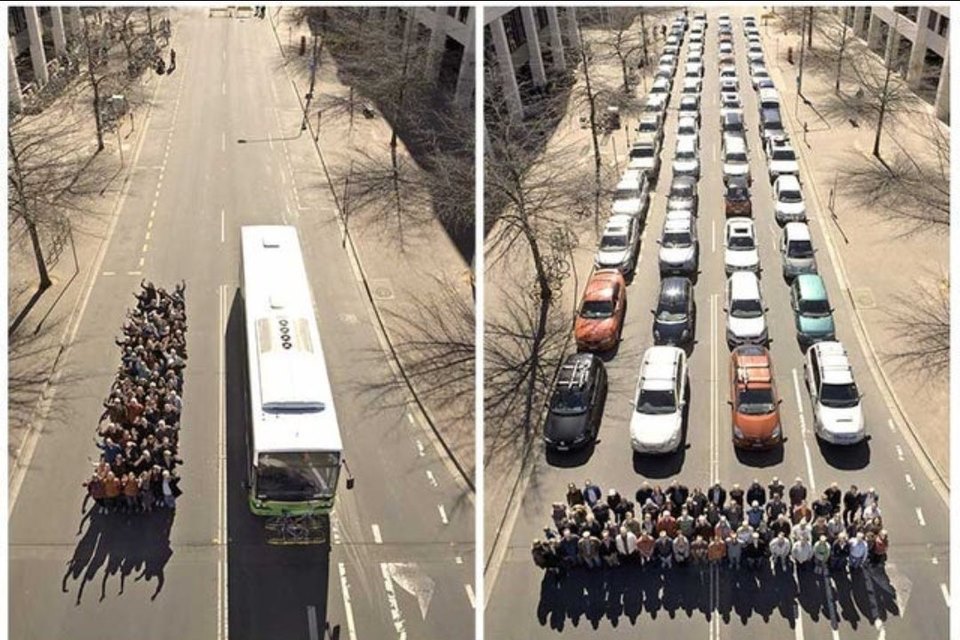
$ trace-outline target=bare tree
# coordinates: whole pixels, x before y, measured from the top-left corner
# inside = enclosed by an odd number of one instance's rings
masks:
[[[904,226],[906,234],[927,230],[948,233],[950,223],[950,148],[949,131],[934,118],[929,117],[917,132],[925,142],[921,151],[912,153],[899,145],[892,158],[883,162],[875,157],[859,154],[846,163],[842,173],[844,193],[856,199],[860,204],[885,217]]]
[[[584,94],[588,108],[591,137],[594,155],[594,175],[595,179],[594,192],[594,222],[595,228],[599,228],[599,218],[601,194],[603,190],[602,179],[602,158],[598,139],[600,124],[598,113],[598,93],[594,89],[591,83],[590,70],[590,58],[589,54],[590,46],[584,39],[582,27],[578,22],[578,27],[581,43],[580,51],[582,67],[584,78]]]
[[[645,37],[642,32],[634,28],[634,23],[638,14],[638,10],[628,7],[612,7],[607,10],[608,19],[607,23],[608,27],[604,32],[599,44],[600,48],[610,57],[616,60],[621,72],[624,93],[628,94],[632,91],[631,82],[633,70],[637,65],[638,54],[645,49]],[[647,59],[645,50],[643,60]],[[642,17],[642,8],[639,13]]]
[[[906,370],[931,379],[940,379],[949,372],[950,356],[950,333],[949,284],[946,274],[941,274],[934,282],[918,284],[915,292],[910,295],[899,296],[888,313],[890,317],[889,323],[896,331],[899,337],[893,350],[886,355],[888,360]]]

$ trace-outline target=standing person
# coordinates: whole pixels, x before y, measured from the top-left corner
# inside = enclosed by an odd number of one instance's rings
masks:
[[[657,522],[656,527],[658,532],[665,532],[671,539],[676,535],[678,528],[677,522],[669,510],[665,508]]]
[[[587,479],[582,490],[582,495],[587,505],[593,508],[603,497],[601,489],[598,485],[594,484],[590,479]]]
[[[860,496],[859,491],[856,485],[851,485],[849,489],[843,496],[843,521],[845,525],[849,526],[855,522],[860,508]]]
[[[787,506],[782,500],[781,496],[774,494],[766,505],[766,513],[768,522],[772,522],[778,518],[782,514],[787,513]]]
[[[831,542],[835,541],[838,535],[845,530],[845,529],[840,512],[838,510],[827,522],[827,532],[828,538]]]
[[[858,532],[854,538],[850,541],[848,558],[849,560],[849,565],[851,569],[860,569],[862,566],[868,554],[868,546],[866,541],[862,532]]]
[[[616,545],[620,558],[620,563],[630,562],[636,559],[638,548],[638,541],[636,536],[624,527],[620,527],[619,533],[616,540]]]
[[[744,502],[744,492],[738,483],[734,483],[729,493],[729,497],[731,501],[736,502],[742,509]]]
[[[765,504],[767,499],[764,487],[760,484],[758,479],[755,478],[746,491],[746,500],[749,505],[756,503],[761,506]]]
[[[791,550],[790,540],[782,532],[778,532],[776,537],[770,542],[769,547],[771,555],[773,568],[776,570],[778,562],[781,570],[785,572],[789,570],[789,558]]]
[[[93,473],[91,477],[88,481],[83,483],[88,492],[82,508],[82,512],[86,512],[87,499],[92,498],[95,504],[94,508],[96,513],[101,513],[105,511],[104,506],[104,499],[105,495],[104,488],[104,482],[97,473]]]
[[[836,482],[833,482],[828,488],[824,490],[824,494],[831,506],[831,515],[836,514],[840,512],[840,506],[842,499],[842,492]]]
[[[164,506],[169,509],[175,510],[176,506],[176,499],[180,494],[177,484],[179,480],[178,476],[173,476],[169,470],[162,470],[162,490],[164,498]]]
[[[120,482],[112,470],[106,474],[104,481],[104,500],[106,511],[110,512],[117,508],[117,504],[121,491],[121,486]]]
[[[695,517],[697,517],[705,512],[708,501],[706,496],[703,492],[701,488],[698,486],[693,489],[689,499],[695,504]],[[691,513],[694,514],[694,509],[691,509]]]
[[[791,506],[795,507],[807,499],[807,490],[800,477],[796,477],[794,485],[790,489],[788,493]]]
[[[832,543],[831,554],[831,569],[838,572],[846,567],[849,554],[849,540],[845,531],[841,531]]]
[[[629,513],[622,524],[638,536],[644,532],[649,535],[654,536],[656,532],[656,524],[653,520],[651,515],[649,512],[643,514],[643,520],[639,522]]]
[[[599,568],[601,564],[599,552],[600,550],[600,543],[599,539],[591,535],[590,531],[584,531],[578,543],[578,551],[580,560],[588,569]]]
[[[795,541],[804,538],[808,540],[812,540],[812,526],[804,519],[794,525],[791,531],[792,537]]]
[[[743,546],[740,542],[737,535],[732,534],[726,538],[726,552],[729,568],[739,570]]]
[[[806,503],[806,502],[802,501],[793,507],[791,519],[795,523],[805,520],[812,523],[813,517],[813,512]]]
[[[833,507],[825,491],[821,496],[810,505],[815,518],[821,517],[825,519],[831,516],[833,512]]]
[[[734,531],[724,515],[720,519],[714,528],[714,536],[724,540]]]
[[[750,568],[757,570],[766,559],[767,549],[765,544],[759,533],[754,532],[751,537],[751,541],[746,547],[744,551]]]
[[[176,51],[171,46],[170,53],[170,63],[168,73],[172,73],[176,66]]]
[[[615,539],[610,535],[610,531],[605,529],[602,533],[600,548],[600,556],[604,564],[608,567],[617,567],[620,563]]]
[[[723,537],[716,536],[709,542],[707,553],[708,561],[712,567],[719,567],[726,555],[726,545]]]
[[[554,527],[558,530],[562,530],[564,522],[568,519],[569,515],[567,508],[563,503],[556,502],[552,506],[552,519],[554,523]]]
[[[636,544],[641,564],[645,566],[652,560],[654,554],[655,540],[651,534],[647,533],[642,533],[638,539]]]
[[[771,483],[768,486],[768,494],[771,499],[776,495],[783,499],[785,492],[785,486],[780,482],[778,477],[774,476]]]
[[[680,566],[685,566],[690,556],[690,542],[687,536],[686,537],[681,530],[673,540],[673,547],[674,561]]]
[[[534,539],[532,543],[531,552],[532,559],[536,567],[545,570],[547,567],[545,547],[540,539]]]
[[[803,537],[793,543],[791,553],[792,559],[796,565],[798,573],[808,567],[809,563],[813,556],[813,547],[808,538]]]
[[[558,546],[562,565],[565,570],[569,570],[577,565],[579,558],[579,542],[578,538],[574,536],[570,529],[564,529],[562,536]]]
[[[648,481],[644,480],[636,492],[635,497],[636,504],[645,505],[647,500],[652,498],[653,493],[653,489]]]
[[[132,513],[138,509],[138,497],[140,489],[139,481],[137,476],[134,472],[130,472],[122,479],[124,500],[124,510],[128,513]]]
[[[684,507],[681,511],[680,515],[677,519],[678,528],[681,533],[689,539],[694,535],[695,519],[690,515],[688,510]]]
[[[660,569],[665,570],[672,568],[673,554],[673,542],[665,531],[660,531],[659,536],[655,543],[655,554],[660,560]]]
[[[718,510],[722,508],[726,500],[727,493],[720,483],[716,482],[708,491],[707,496],[709,502],[717,507]]]
[[[573,507],[580,504],[584,504],[584,500],[583,493],[578,489],[574,483],[569,483],[566,497],[567,505],[572,508]]]
[[[785,537],[790,537],[792,526],[790,521],[785,514],[781,514],[777,519],[770,523],[770,528],[773,534],[783,533]]]
[[[697,535],[691,545],[691,556],[693,564],[697,571],[700,582],[704,582],[704,573],[707,565],[708,557],[708,544],[701,535]]]
[[[743,522],[744,513],[742,503],[742,494],[740,502],[733,498],[729,500],[723,513],[727,520],[733,528],[737,528]]]
[[[749,509],[747,510],[746,515],[747,522],[752,528],[756,529],[762,520],[763,520],[764,512],[758,501],[753,501]]]
[[[813,547],[813,552],[815,563],[816,572],[822,575],[826,575],[831,552],[831,546],[825,535],[821,535],[816,543]]]
[[[889,545],[888,531],[884,529],[875,537],[870,559],[873,564],[882,564],[886,562]]]

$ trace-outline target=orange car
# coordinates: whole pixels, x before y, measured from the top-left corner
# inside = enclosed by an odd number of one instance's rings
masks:
[[[575,323],[575,336],[578,349],[588,351],[605,351],[613,348],[619,339],[626,305],[626,286],[624,278],[618,269],[602,269],[594,272],[586,286]]]
[[[733,443],[736,447],[746,449],[768,449],[782,444],[783,440],[779,408],[780,401],[775,384],[769,351],[760,345],[744,345],[734,349],[731,354],[730,369]]]

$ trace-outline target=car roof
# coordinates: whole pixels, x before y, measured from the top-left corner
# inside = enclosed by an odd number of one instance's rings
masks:
[[[768,388],[772,386],[773,380],[772,364],[768,350],[760,345],[744,345],[734,349],[731,355],[735,369],[735,382],[738,387],[753,387]]]
[[[665,220],[665,224],[675,220],[688,221],[692,222],[693,214],[689,209],[672,209],[667,211]]]
[[[691,124],[696,127],[696,118],[692,116],[688,115],[682,115],[678,120],[678,126],[682,124]]]
[[[691,95],[686,95],[681,97],[680,103],[695,103],[699,104],[699,96]]]
[[[618,270],[612,269],[595,271],[587,284],[584,294],[584,300],[610,300],[612,296],[614,286],[624,281]]]
[[[731,234],[738,234],[747,235],[745,234],[755,235],[755,226],[752,220],[745,218],[732,218],[726,221],[727,232]]]
[[[649,132],[639,132],[630,147],[635,147],[655,145],[657,144],[657,138],[656,134]]]
[[[726,152],[746,152],[746,147],[744,138],[740,136],[724,136],[724,144]]]
[[[592,364],[596,356],[590,352],[573,353],[567,357],[562,364],[558,373],[556,384],[557,387],[564,386],[582,386],[586,381]]]
[[[689,232],[692,228],[692,217],[686,218],[666,218],[663,229],[664,233],[671,232]]]
[[[611,233],[619,233],[626,232],[630,223],[635,219],[633,217],[625,214],[615,214],[608,219],[603,232],[604,234]]]
[[[776,178],[775,187],[779,184],[779,189],[791,189],[800,190],[800,183],[796,176],[792,174],[781,174]]]
[[[679,185],[697,187],[697,180],[691,176],[685,175],[680,175],[673,178],[671,184],[671,190],[674,185]]]
[[[680,276],[665,277],[661,282],[661,286],[659,296],[660,300],[667,298],[686,298],[691,287],[691,283],[688,278]]]
[[[741,299],[756,299],[760,297],[759,284],[759,280],[754,273],[746,271],[735,271],[729,278],[732,296]]]
[[[729,192],[734,189],[741,189],[745,190],[749,193],[749,186],[746,178],[742,176],[734,176],[728,180],[727,185],[727,191]]]
[[[798,222],[789,222],[784,225],[784,236],[791,240],[810,240],[811,236],[809,228],[807,224],[803,222]]]
[[[833,341],[818,342],[810,348],[817,350],[823,381],[832,384],[847,384],[853,382],[852,369],[846,351],[841,343]]]
[[[696,151],[696,144],[692,139],[688,138],[680,138],[677,142],[676,150],[681,151],[679,150],[687,151]]]
[[[796,277],[793,285],[797,290],[801,298],[811,300],[811,299],[826,300],[827,296],[825,284],[822,278],[819,274],[801,274]]]
[[[639,381],[641,388],[650,389],[671,389],[675,378],[675,367],[677,363],[684,355],[683,351],[677,347],[663,345],[649,347],[643,357]]]

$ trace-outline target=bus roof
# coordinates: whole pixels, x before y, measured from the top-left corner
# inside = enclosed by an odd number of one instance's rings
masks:
[[[251,414],[254,452],[342,451],[342,444],[321,342],[313,307],[313,300],[303,261],[297,230],[291,226],[243,226],[241,230],[243,269],[243,290]]]

